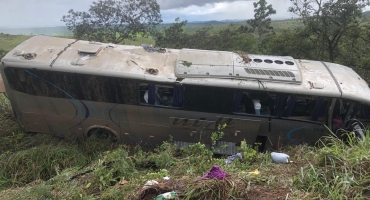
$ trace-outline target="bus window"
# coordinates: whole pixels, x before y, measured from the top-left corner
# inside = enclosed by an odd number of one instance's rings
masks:
[[[356,118],[364,121],[370,121],[370,107],[366,105],[363,104],[359,106],[357,110]]]
[[[275,111],[278,106],[279,102],[280,101],[276,101],[277,97],[277,95],[264,92],[250,91],[243,91],[245,92],[238,91],[235,95],[233,105],[233,109],[234,113],[243,114],[261,115],[270,116],[277,116],[278,112]]]
[[[288,118],[304,120],[317,121],[324,122],[326,117],[327,109],[329,104],[327,99],[322,98],[308,97],[291,95],[286,99],[283,112],[281,117],[286,117]]]
[[[43,70],[27,69],[13,68],[7,67],[5,69],[5,73],[8,78],[10,87],[17,91],[31,95],[49,97],[83,100],[101,102],[137,105],[138,101],[137,96],[137,81],[133,80],[113,77],[109,77],[93,75],[72,73],[48,71]]]
[[[140,103],[143,104],[153,105],[157,106],[176,107],[182,107],[183,105],[183,97],[184,87],[182,86],[175,86],[173,87],[169,86],[165,86],[150,84],[142,84],[139,86],[140,94]]]
[[[232,105],[234,97],[235,90],[230,88],[214,87],[205,86],[191,85],[186,85],[186,93],[184,96],[184,110],[190,111],[201,112],[213,113],[226,114],[232,114]]]

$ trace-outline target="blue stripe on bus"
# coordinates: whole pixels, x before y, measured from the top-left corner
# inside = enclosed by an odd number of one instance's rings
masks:
[[[119,127],[120,127],[119,124],[118,124],[112,119],[111,112],[118,104],[116,104],[116,105],[112,107],[109,111],[109,117],[111,121]]]
[[[93,103],[89,102],[88,103],[90,106],[90,108],[91,106],[94,112],[94,118],[97,118],[97,110]]]
[[[291,130],[287,133],[287,138],[292,142],[294,142],[294,139],[292,139],[291,134],[296,131],[299,130],[310,127],[314,126],[312,125],[308,126],[299,127]]]
[[[89,117],[90,113],[88,108],[86,104],[81,101],[80,101],[83,105],[85,109],[85,117],[83,121],[84,121]]]
[[[102,110],[102,115],[104,120],[106,118],[105,115],[105,110],[107,107],[107,106],[106,104]]]

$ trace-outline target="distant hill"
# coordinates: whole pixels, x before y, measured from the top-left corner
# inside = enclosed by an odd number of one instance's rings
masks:
[[[58,36],[72,36],[72,34],[68,29],[66,26],[58,26],[56,27],[46,27],[26,28],[0,28],[0,33],[8,34],[13,35],[39,35]]]
[[[48,27],[26,28],[0,28],[0,33],[15,35],[37,35],[60,36],[72,36],[72,33],[68,30],[66,26],[59,26],[55,27]],[[211,32],[215,32],[232,24],[240,25],[245,24],[247,20],[219,20],[221,21],[214,20],[209,21],[198,21],[188,22],[185,28],[185,32],[189,33],[193,33],[195,32],[205,25],[211,25],[215,28]],[[289,28],[294,28],[302,26],[302,22],[297,19],[286,19],[284,20],[273,20],[272,25],[276,31]],[[157,28],[160,30],[171,25],[171,23],[165,23],[158,26]],[[364,17],[370,20],[370,11],[363,12]]]
[[[370,19],[370,11],[367,11],[363,13],[363,16],[368,19]]]

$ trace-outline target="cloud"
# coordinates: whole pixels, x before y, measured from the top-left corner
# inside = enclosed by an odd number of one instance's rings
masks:
[[[2,0],[0,16],[0,27],[36,27],[61,26],[65,25],[61,20],[62,16],[67,14],[69,9],[73,9],[76,11],[87,11],[94,0],[16,0]],[[169,23],[173,23],[175,18],[179,16],[182,20],[195,21],[223,20],[226,19],[248,19],[253,18],[254,12],[253,3],[257,0],[251,1],[253,0],[157,0],[161,7],[161,12],[164,22]],[[289,18],[292,16],[286,11],[290,4],[290,0],[266,0],[277,10],[277,14],[271,17],[274,19],[280,19]]]
[[[164,22],[168,23],[172,23],[176,17],[180,17],[181,20],[196,21],[221,20],[229,19],[230,20],[245,20],[250,19],[254,17],[254,10],[253,1],[234,1],[230,2],[226,2],[212,3],[206,4],[202,6],[198,6],[192,5],[187,7],[164,10],[162,10],[162,15]],[[292,5],[286,0],[267,0],[268,4],[272,4],[273,8],[277,11],[276,15],[271,16],[272,19],[285,19],[290,18],[294,16],[293,14],[287,12],[288,8]]]
[[[203,6],[207,4],[220,3],[231,3],[239,0],[157,0],[158,4],[162,7],[160,8],[166,10],[166,9],[183,8],[190,6]],[[257,1],[255,0],[241,0],[244,1]]]

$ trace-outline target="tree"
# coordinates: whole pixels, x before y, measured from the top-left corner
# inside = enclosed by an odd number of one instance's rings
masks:
[[[184,27],[186,26],[187,22],[186,20],[180,22],[180,18],[175,18],[175,23],[171,24],[168,28],[164,28],[164,30],[163,31],[159,31],[154,33],[154,37],[156,45],[162,47],[179,49],[184,47],[188,41],[188,35],[184,33]]]
[[[71,30],[77,39],[86,39],[96,41],[116,43],[120,43],[124,41],[124,39],[136,39],[139,34],[145,35],[153,31],[158,24],[162,22],[160,12],[160,8],[156,0],[100,0],[93,2],[88,12],[84,12],[74,11],[73,9],[69,10],[68,15],[64,15],[61,21],[65,22],[69,30]]]
[[[254,2],[253,4],[255,9],[254,10],[254,19],[248,20],[247,23],[251,28],[251,31],[256,32],[258,36],[258,47],[260,51],[262,51],[262,47],[261,43],[265,35],[269,33],[273,28],[271,25],[271,18],[269,18],[271,15],[276,14],[276,10],[273,9],[271,4],[269,5],[268,6],[266,0],[259,0],[258,2]]]
[[[343,38],[349,33],[361,25],[362,9],[369,4],[369,0],[290,0],[293,4],[289,9],[289,11],[301,17],[307,31],[312,34],[311,40],[317,45],[317,51],[316,59],[324,60],[327,56],[331,62],[335,61],[339,54],[338,47]]]
[[[314,59],[315,48],[314,44],[310,40],[310,34],[305,31],[304,29],[300,28],[295,29],[286,29],[273,35],[268,36],[264,39],[262,44],[265,48],[265,53],[271,55],[287,56],[291,56],[298,59],[302,58],[307,59]]]

